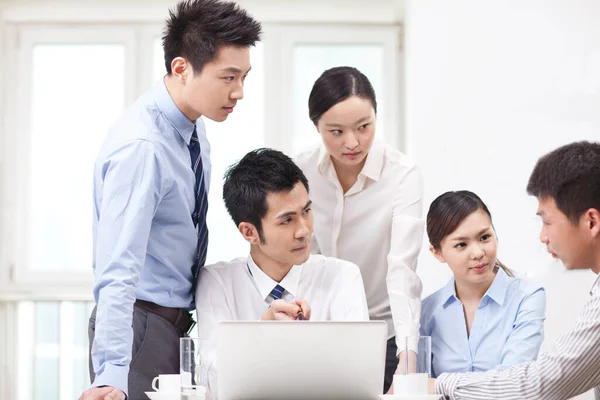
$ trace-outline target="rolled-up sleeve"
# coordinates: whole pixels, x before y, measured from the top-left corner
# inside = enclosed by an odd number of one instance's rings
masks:
[[[424,230],[424,222],[422,216],[422,178],[419,169],[415,165],[405,175],[395,194],[392,214],[391,242],[390,249],[387,257],[388,267],[386,281],[396,336],[398,351],[402,350],[406,336],[419,336],[419,328],[421,304],[422,283],[416,272],[417,259],[422,245]]]
[[[96,376],[92,386],[112,386],[128,392],[127,382],[133,342],[132,317],[138,279],[145,263],[147,246],[153,218],[159,203],[169,189],[170,179],[155,145],[145,140],[132,140],[123,144],[108,155],[104,161],[101,170],[95,178],[97,182],[96,205],[97,225],[94,267],[95,273],[94,295],[97,303],[96,326],[91,355]]]

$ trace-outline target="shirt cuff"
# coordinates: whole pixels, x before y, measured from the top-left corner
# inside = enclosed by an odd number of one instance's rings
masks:
[[[400,328],[397,328],[396,333],[395,339],[397,347],[397,356],[401,352],[405,350],[406,344],[406,337],[416,337],[420,336],[419,328],[406,325]],[[409,349],[414,351],[418,350],[409,343]]]
[[[447,398],[453,400],[455,399],[454,393],[458,385],[458,382],[460,378],[460,374],[453,374],[443,373],[436,379],[435,386],[435,393],[443,395]]]
[[[96,375],[95,379],[91,387],[108,386],[114,387],[119,389],[123,391],[127,397],[128,393],[128,382],[129,366],[118,366],[105,363],[104,366],[104,370],[100,374]]]

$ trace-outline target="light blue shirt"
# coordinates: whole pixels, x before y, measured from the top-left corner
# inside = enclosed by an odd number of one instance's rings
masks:
[[[189,309],[193,308],[192,285],[192,271],[197,245],[197,236],[191,215],[195,207],[194,184],[195,179],[188,147],[195,125],[178,109],[161,81],[129,107],[110,130],[101,148],[94,168],[94,219],[93,223],[95,284],[93,291],[97,306],[95,337],[92,349],[92,358],[96,377],[92,386],[110,385],[127,392],[127,381],[133,341],[132,323],[133,305],[136,299],[150,301],[163,306]],[[196,124],[201,147],[204,176],[207,189],[210,179],[210,150],[203,122],[199,119]]]
[[[453,277],[444,287],[423,300],[421,318],[421,335],[431,336],[432,356],[432,377],[436,377],[443,373],[475,372],[508,367],[523,362],[534,360],[537,356],[543,340],[543,323],[545,319],[546,298],[544,289],[540,286],[521,279],[510,277],[500,267],[494,280],[482,299],[473,319],[470,335],[467,336],[466,323],[462,304],[455,294],[455,283]]]

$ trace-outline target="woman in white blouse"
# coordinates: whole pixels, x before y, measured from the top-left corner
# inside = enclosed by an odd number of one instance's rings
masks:
[[[373,88],[366,76],[353,67],[336,67],[326,71],[316,80],[309,97],[309,116],[322,138],[324,145],[301,154],[294,159],[308,179],[310,184],[315,218],[312,251],[353,262],[361,268],[371,320],[385,320],[388,324],[388,341],[385,374],[384,392],[388,392],[398,361],[397,355],[404,347],[405,336],[418,336],[420,315],[422,284],[415,272],[417,257],[421,248],[424,226],[422,215],[422,178],[416,165],[403,153],[374,139],[375,133],[377,104]]]

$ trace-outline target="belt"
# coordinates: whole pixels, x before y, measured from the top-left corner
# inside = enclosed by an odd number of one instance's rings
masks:
[[[192,317],[191,313],[181,308],[172,308],[161,306],[151,302],[142,300],[135,300],[134,306],[154,314],[166,320],[184,333],[189,333],[196,324]]]

